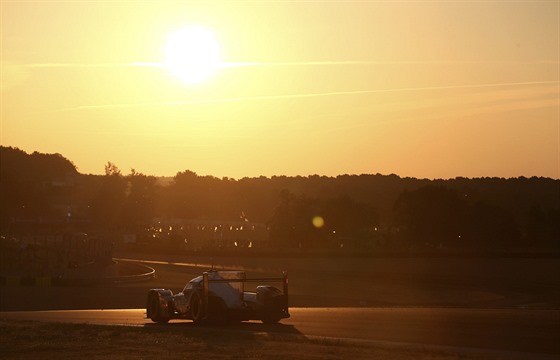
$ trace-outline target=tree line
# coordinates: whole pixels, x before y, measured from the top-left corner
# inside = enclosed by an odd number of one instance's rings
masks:
[[[344,175],[329,177],[316,175],[289,177],[285,176],[259,177],[236,179],[201,176],[190,170],[180,171],[172,178],[165,179],[139,173],[133,169],[125,175],[113,162],[106,163],[104,175],[81,174],[73,163],[59,154],[26,153],[16,148],[0,147],[0,197],[1,232],[5,234],[32,229],[33,219],[42,219],[41,224],[57,224],[91,232],[120,233],[140,233],[151,224],[153,218],[208,219],[228,221],[247,221],[263,223],[269,228],[270,246],[281,247],[317,248],[351,246],[357,248],[377,247],[452,248],[500,248],[523,247],[560,248],[560,180],[547,178],[464,178],[428,180],[378,174]]]

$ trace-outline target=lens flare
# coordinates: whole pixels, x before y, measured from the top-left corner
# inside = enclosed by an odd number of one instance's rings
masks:
[[[324,219],[320,216],[315,216],[312,220],[313,226],[317,228],[322,228],[324,225]]]

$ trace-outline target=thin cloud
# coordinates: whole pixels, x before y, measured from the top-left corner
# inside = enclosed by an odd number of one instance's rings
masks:
[[[126,67],[133,66],[132,63],[126,64],[128,63],[86,63],[88,64],[80,63],[37,63],[33,64],[23,64],[19,66],[30,68],[111,68]]]
[[[554,60],[542,60],[520,61],[466,61],[444,60],[413,60],[409,61],[403,60],[387,60],[383,61],[306,61],[284,62],[225,62],[223,65],[224,68],[237,67],[286,67],[309,66],[341,66],[364,65],[442,65],[449,64],[453,65],[474,64],[530,64],[538,64],[549,65],[560,64],[560,61]]]
[[[441,60],[394,60],[372,61],[362,60],[340,61],[335,60],[331,61],[297,61],[275,62],[223,62],[220,68],[253,67],[283,67],[316,66],[345,66],[368,65],[418,65],[459,64],[538,64],[549,65],[560,64],[559,60],[542,60],[520,61],[469,61]],[[42,63],[22,64],[17,66],[28,68],[111,68],[134,67],[161,68],[165,68],[167,64],[159,62],[132,62],[130,63]]]
[[[341,96],[360,95],[380,93],[428,91],[479,88],[493,88],[519,86],[544,85],[547,84],[559,84],[560,81],[534,81],[532,82],[498,83],[486,84],[472,84],[425,87],[415,87],[388,89],[380,89],[333,92],[312,93],[256,96],[203,99],[188,101],[156,102],[138,103],[105,104],[89,105],[60,109],[59,111],[79,111],[84,110],[107,109],[146,107],[173,106],[179,106],[205,104],[234,102],[271,100],[316,98],[317,97]]]

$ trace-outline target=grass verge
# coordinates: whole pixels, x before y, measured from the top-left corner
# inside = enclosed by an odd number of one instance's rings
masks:
[[[459,359],[506,359],[495,354],[471,353],[459,353],[448,350],[386,344],[374,344],[324,338],[309,338],[299,335],[288,335],[257,331],[252,332],[208,327],[199,328],[175,326],[153,326],[135,327],[37,322],[16,322],[0,319],[0,359],[50,359],[54,358],[58,360],[84,358],[92,360],[99,359],[201,359],[209,360],[222,359],[301,359],[305,360],[352,359],[391,359],[396,360],[413,359],[436,360]]]

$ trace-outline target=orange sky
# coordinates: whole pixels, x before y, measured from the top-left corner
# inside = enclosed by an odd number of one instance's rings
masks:
[[[424,178],[545,176],[560,179],[560,1],[341,1],[71,2],[1,2],[1,103],[0,144],[29,151],[58,152],[73,161],[81,173],[102,173],[108,160],[117,164],[125,174],[132,168],[150,175],[172,175],[187,168],[199,174],[239,178],[249,176],[383,173]],[[218,42],[224,67],[197,84],[187,84],[162,67],[165,40],[170,33],[192,24],[211,30]]]

